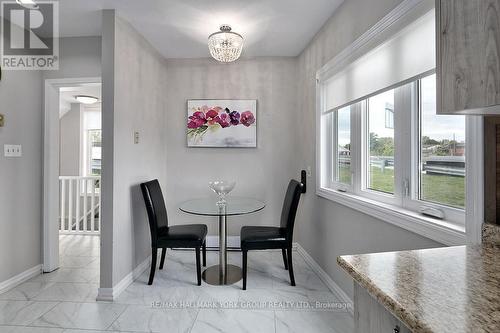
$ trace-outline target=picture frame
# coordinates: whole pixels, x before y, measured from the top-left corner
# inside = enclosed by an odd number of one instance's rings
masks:
[[[186,126],[187,146],[190,148],[257,148],[257,99],[191,99],[187,101],[187,117]]]

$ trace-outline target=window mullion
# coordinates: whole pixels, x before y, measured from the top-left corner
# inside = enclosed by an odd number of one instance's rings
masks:
[[[352,181],[352,191],[357,194],[361,193],[363,174],[362,161],[363,147],[362,142],[364,135],[363,136],[362,115],[366,104],[363,100],[363,102],[357,103],[353,110],[351,117],[351,134],[352,146],[351,151]]]
[[[360,110],[360,135],[360,159],[359,157],[360,166],[359,170],[360,172],[359,176],[360,186],[360,192],[366,190],[368,182],[368,172],[369,158],[368,135],[368,104],[366,100],[364,100],[362,106]]]
[[[412,121],[412,92],[413,84],[408,84],[396,89],[395,95],[395,180],[395,196],[399,204],[403,206],[411,195],[411,180],[412,158],[412,136],[413,132],[411,127]]]
[[[409,169],[410,175],[409,174],[410,190],[409,195],[406,199],[407,202],[411,204],[414,200],[418,200],[419,196],[421,171],[420,161],[421,143],[421,135],[420,104],[421,104],[420,97],[420,81],[417,81],[411,85],[410,97],[411,109],[410,127],[411,131],[411,140],[409,143],[409,151],[411,152],[410,161],[411,164]]]
[[[338,178],[338,110],[331,113],[331,132],[330,136],[332,145],[330,149],[332,155],[330,159],[332,164],[330,167],[330,187],[334,186]]]

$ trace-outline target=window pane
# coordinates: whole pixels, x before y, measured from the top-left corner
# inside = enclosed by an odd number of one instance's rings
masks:
[[[89,130],[88,135],[90,147],[89,161],[90,175],[95,176],[99,176],[101,173],[101,152],[102,140],[101,138],[102,134],[102,130]]]
[[[374,190],[394,194],[394,89],[369,98],[368,103],[368,149],[368,188]]]
[[[336,181],[345,184],[351,184],[351,106],[337,110],[337,122],[336,126],[337,140],[337,164]]]
[[[421,176],[420,181],[420,200],[428,201],[460,208],[465,208],[465,117],[455,115],[451,116],[441,115],[436,115],[436,78],[434,74],[421,80],[420,91],[421,142],[420,161]]]

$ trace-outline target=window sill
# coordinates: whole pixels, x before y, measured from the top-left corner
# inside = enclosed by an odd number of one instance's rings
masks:
[[[318,196],[341,204],[402,228],[443,244],[451,246],[456,245],[462,245],[466,243],[466,239],[465,228],[445,221],[429,218],[408,210],[362,197],[357,195],[337,191],[325,188],[318,188],[316,192]]]

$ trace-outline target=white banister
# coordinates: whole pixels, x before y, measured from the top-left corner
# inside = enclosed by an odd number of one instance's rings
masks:
[[[95,230],[95,214],[91,214],[91,230],[89,231],[94,232]],[[91,191],[91,207],[94,207],[95,205],[95,195],[94,191]],[[100,212],[99,215],[100,217]]]
[[[100,177],[96,176],[81,177],[79,176],[59,176],[60,188],[60,233],[83,234],[100,234]]]
[[[75,231],[80,231],[79,224],[80,226],[80,202],[79,198],[80,188],[80,179],[75,179],[76,186],[75,201],[75,207],[76,205],[75,214]]]
[[[68,227],[67,231],[71,231],[73,222],[73,205],[74,201],[73,192],[73,179],[68,179],[69,183],[69,191],[68,202],[69,206],[68,211],[68,219],[67,217],[68,223]]]
[[[81,231],[82,231],[87,228],[86,226],[87,222],[86,215],[88,211],[87,209],[88,195],[88,190],[87,185],[88,181],[89,180],[85,179],[83,181],[83,192],[85,195],[84,194],[83,207],[83,218]]]
[[[60,211],[61,209],[60,218],[60,231],[63,230],[65,230],[65,204],[61,204],[64,202],[65,202],[66,192],[66,181],[63,180],[63,181],[60,180],[61,187],[60,198]]]

